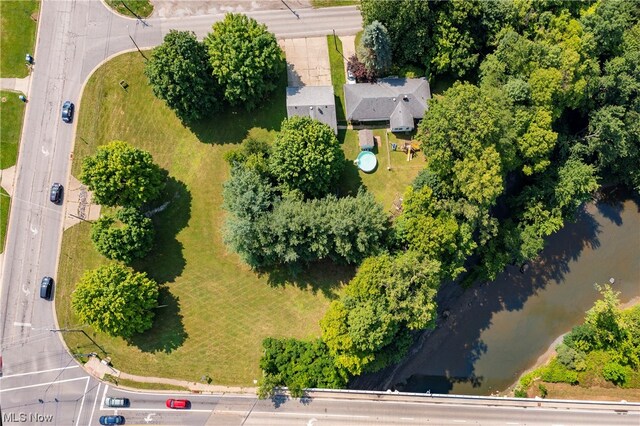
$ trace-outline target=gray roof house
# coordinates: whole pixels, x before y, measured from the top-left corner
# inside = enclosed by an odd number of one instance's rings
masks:
[[[412,131],[415,126],[415,119],[422,119],[427,108],[427,100],[431,98],[429,82],[424,78],[386,78],[374,83],[345,84],[344,89],[347,121],[355,122],[390,121],[391,132]]]
[[[300,87],[286,87],[287,94],[286,98],[287,114],[288,117],[297,116],[310,117],[328,125],[337,135],[337,124],[335,102],[334,92],[332,86],[304,86]]]

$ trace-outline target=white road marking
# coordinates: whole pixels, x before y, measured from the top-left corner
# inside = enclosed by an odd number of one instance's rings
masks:
[[[42,150],[41,150],[44,155],[47,156],[49,155],[49,151],[46,149],[44,145],[42,146]]]
[[[30,227],[31,232],[35,235],[38,233],[38,229],[33,226]]]
[[[253,415],[259,414],[261,415],[284,416],[292,416],[311,415],[315,417],[329,417],[352,418],[361,418],[366,419],[371,417],[369,416],[359,415],[341,414],[313,413],[284,412],[260,411],[256,411],[255,409],[250,413]],[[215,413],[222,414],[229,414],[246,413],[246,410],[214,410]],[[193,409],[188,411],[194,411]]]
[[[454,418],[453,422],[456,423],[466,423],[466,420],[455,420]]]
[[[94,401],[93,407],[91,413],[90,418],[91,420],[94,416],[95,411],[97,402],[99,397],[100,388],[102,384],[101,381],[98,385],[98,388],[96,393],[96,397]]]
[[[23,294],[24,292],[26,296],[29,296],[30,292],[30,290],[23,285],[22,288]]]
[[[520,423],[514,422],[506,422],[506,424],[511,425],[517,425]]]
[[[102,396],[100,406],[100,410],[103,410],[104,408],[104,400],[105,402],[107,392],[109,388],[109,385],[106,385]]]
[[[14,321],[14,326],[21,327],[28,327],[30,328],[32,326],[31,323],[15,322]]]
[[[31,385],[19,387],[4,389],[0,389],[0,393],[31,388],[50,385],[81,380],[85,380],[86,379],[88,384],[89,377],[81,377],[77,378],[69,379],[65,380],[61,380],[53,382],[47,382]]]
[[[5,379],[15,377],[30,375],[45,373],[54,371],[65,370],[69,370],[74,369],[80,367],[77,365],[73,365],[73,366],[57,368],[53,369],[36,371],[34,372],[21,373],[7,376],[3,376],[2,379]]]
[[[118,408],[115,412],[149,412],[150,410],[164,412],[184,413],[187,414],[190,412],[194,412],[209,413],[213,411],[213,409],[184,409],[186,410],[178,409],[172,409],[168,408],[164,409],[160,409],[153,407],[137,407],[135,408]],[[100,409],[102,411],[110,411],[115,408],[105,407]],[[238,412],[247,412],[246,411],[237,411]],[[190,399],[193,395],[189,395]],[[232,411],[235,413],[236,411]]]
[[[143,420],[146,422],[144,423],[149,423],[149,422],[153,421],[152,416],[156,415],[156,413],[149,413]]]
[[[85,389],[83,393],[82,401],[78,413],[78,417],[79,419],[82,413],[83,407],[85,400],[89,382],[90,382],[90,377],[84,377],[86,378],[86,382]],[[89,423],[88,423],[88,426],[91,424]]]
[[[415,420],[414,418],[404,417],[399,418],[402,420],[406,420],[411,421]]]

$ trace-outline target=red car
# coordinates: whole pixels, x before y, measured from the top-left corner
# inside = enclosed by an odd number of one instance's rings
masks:
[[[191,403],[187,400],[181,399],[169,399],[166,401],[166,405],[168,408],[177,409],[187,409]]]

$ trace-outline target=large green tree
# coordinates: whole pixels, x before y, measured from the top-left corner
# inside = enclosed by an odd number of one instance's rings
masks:
[[[368,258],[363,262],[354,278],[347,286],[341,299],[332,303],[321,323],[323,339],[326,343],[338,366],[355,375],[368,371],[376,371],[402,358],[411,342],[410,330],[419,330],[434,326],[436,315],[435,296],[441,279],[440,264],[436,261],[430,260],[420,253],[410,251],[394,257],[386,254]]]
[[[391,42],[386,28],[379,21],[375,21],[365,27],[363,33],[358,50],[358,58],[372,74],[380,76],[391,67],[392,56],[391,47]]]
[[[100,146],[95,154],[84,159],[80,179],[93,193],[94,201],[98,204],[109,206],[139,206],[158,198],[164,185],[165,177],[163,171],[154,163],[150,153],[133,147],[122,141],[113,141],[105,145]]]
[[[145,72],[155,96],[164,100],[182,121],[192,121],[200,119],[215,111],[219,106],[221,97],[220,92],[213,77],[207,50],[203,43],[197,40],[194,32],[171,30],[164,38],[164,42],[153,50],[150,60],[145,64]]]
[[[307,117],[294,116],[283,121],[281,129],[275,140],[270,159],[270,171],[282,187],[289,190],[299,190],[306,198],[320,198],[332,191],[345,165],[345,158],[339,142],[330,127],[320,122]]]
[[[285,69],[284,55],[278,44],[274,35],[268,31],[266,26],[243,14],[228,13],[223,21],[214,24],[212,32],[208,34],[204,41],[208,49],[213,77],[220,86],[225,100],[233,106],[240,106],[249,110],[254,108],[268,95],[276,89]]]
[[[157,307],[159,291],[157,283],[147,277],[145,273],[139,273],[118,263],[112,263],[102,266],[97,269],[85,272],[72,294],[71,301],[73,309],[81,322],[91,325],[96,331],[103,332],[111,336],[117,336],[128,338],[149,329],[152,325],[154,314],[153,309]]]
[[[129,207],[120,209],[113,214],[105,214],[92,224],[91,238],[97,250],[109,259],[122,261],[126,263],[145,257],[153,246],[154,236],[153,222],[136,208]]]

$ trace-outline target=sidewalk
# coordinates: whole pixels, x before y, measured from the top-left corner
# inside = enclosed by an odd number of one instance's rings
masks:
[[[0,78],[0,89],[21,92],[24,94],[28,93],[29,84],[30,80],[30,76],[21,79],[13,78]]]
[[[162,378],[137,376],[122,372],[108,365],[102,363],[98,357],[91,357],[84,367],[87,372],[97,378],[102,380],[106,373],[117,378],[135,381],[145,383],[156,383],[183,387],[194,393],[228,394],[226,393],[239,394],[250,394],[255,395],[258,389],[254,387],[231,387],[192,382],[181,380]]]

